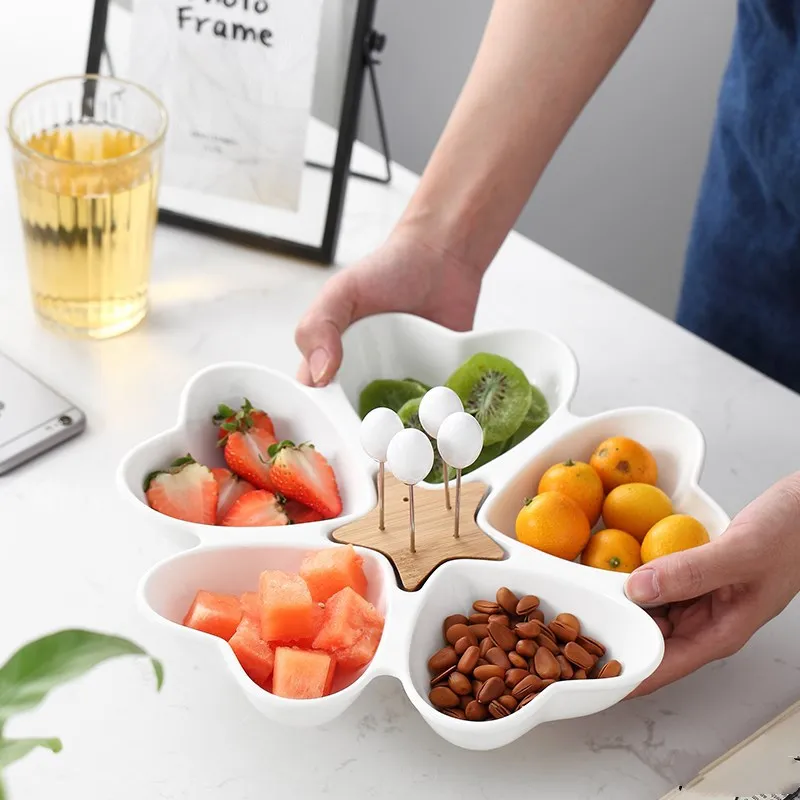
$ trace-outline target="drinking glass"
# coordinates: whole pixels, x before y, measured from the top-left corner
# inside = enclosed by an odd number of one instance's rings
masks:
[[[115,336],[135,328],[146,316],[162,151],[167,125],[167,113],[162,103],[146,89],[118,79],[98,76],[79,76],[56,79],[30,89],[17,100],[10,112],[8,123],[26,252],[30,288],[36,313],[46,324],[68,334],[99,339]]]

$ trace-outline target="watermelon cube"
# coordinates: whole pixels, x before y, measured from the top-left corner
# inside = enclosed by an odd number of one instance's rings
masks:
[[[322,616],[320,604],[313,602],[308,586],[299,575],[267,570],[260,575],[259,586],[260,617],[262,637],[265,641],[288,643],[313,639],[320,627]]]
[[[275,652],[275,658],[273,678],[273,693],[278,696],[295,699],[309,699],[322,697],[330,693],[336,666],[335,660],[327,653],[315,652],[288,647],[278,647]]]
[[[305,557],[300,568],[300,576],[307,582],[313,601],[324,602],[342,589],[348,586],[361,596],[367,596],[367,580],[363,570],[363,560],[350,544],[312,552]]]
[[[240,602],[243,613],[243,618],[248,617],[260,627],[261,606],[258,592],[245,592],[240,597]]]
[[[261,638],[260,623],[258,615],[254,615],[246,610],[235,633],[229,641],[231,647],[245,673],[258,685],[262,688],[267,689],[269,685],[269,679],[273,671],[275,654],[271,646]]]
[[[336,660],[338,666],[344,669],[358,669],[369,663],[374,656],[380,641],[384,625],[384,618],[371,604],[349,587],[345,587],[330,598],[325,606],[322,627],[313,642],[313,648],[330,653]]]
[[[234,635],[242,617],[242,608],[239,600],[236,596],[200,590],[196,595],[192,604],[183,621],[184,625],[219,637],[228,640]]]

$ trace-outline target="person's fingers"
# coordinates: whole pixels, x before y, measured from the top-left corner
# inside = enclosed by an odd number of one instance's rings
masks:
[[[668,615],[669,613],[669,606],[660,606],[647,609],[647,613],[651,616],[658,626],[665,639],[671,635],[673,629],[673,625]]]
[[[673,630],[673,626],[671,622],[668,618],[664,617],[655,617],[654,620],[658,626],[664,638],[667,639],[671,636]]]
[[[301,383],[308,386],[312,386],[313,384],[307,362],[302,360],[297,370],[296,379]]]
[[[354,295],[356,286],[346,271],[329,281],[307,311],[298,326],[295,335],[295,341],[303,357],[304,364],[298,372],[298,379],[304,383],[314,386],[324,386],[334,377],[339,368],[342,358],[342,334],[354,320],[357,299]]]
[[[702,633],[695,635],[682,635],[684,625],[676,623],[673,635],[665,640],[665,654],[657,670],[628,696],[633,697],[645,695],[682,678],[711,662],[731,656],[740,650],[748,640],[753,631],[758,627],[752,618],[752,610],[748,602],[736,602],[735,606],[725,610],[715,623],[702,625]]]
[[[641,605],[664,604],[693,599],[726,585],[744,580],[751,565],[743,558],[735,541],[726,541],[724,537],[707,544],[659,558],[635,570],[626,582],[625,591],[629,599]]]
[[[680,637],[672,637],[666,640],[664,657],[658,669],[632,692],[628,697],[632,698],[647,695],[695,671],[705,664],[719,657],[714,654],[709,645],[702,640],[688,639]]]

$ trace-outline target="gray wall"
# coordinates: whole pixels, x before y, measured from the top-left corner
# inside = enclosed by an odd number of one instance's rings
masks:
[[[732,0],[659,0],[636,39],[564,142],[520,219],[517,228],[546,247],[666,315],[672,316],[680,283],[685,245],[706,154],[720,78],[728,57],[736,5]],[[377,27],[390,38],[380,71],[394,159],[417,172],[422,170],[446,121],[472,61],[491,6],[491,0],[378,0]],[[376,142],[374,121],[367,102],[362,137],[371,144]]]

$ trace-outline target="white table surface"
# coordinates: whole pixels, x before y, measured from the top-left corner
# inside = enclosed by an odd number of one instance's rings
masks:
[[[133,595],[142,572],[175,550],[159,533],[142,527],[115,494],[114,472],[119,458],[132,444],[172,423],[181,386],[200,367],[227,358],[255,360],[293,373],[298,360],[292,333],[302,311],[331,272],[162,227],[157,236],[152,315],[135,333],[100,344],[59,339],[36,324],[28,296],[7,142],[0,144],[0,347],[86,409],[90,428],[80,439],[0,480],[0,660],[29,638],[63,627],[83,626],[130,635],[165,660],[167,683],[159,696],[145,662],[115,661],[53,695],[42,708],[9,724],[8,735],[60,735],[65,742],[62,754],[34,753],[7,772],[12,798],[243,800],[262,797],[449,798],[496,797],[523,790],[532,798],[655,800],[797,699],[800,608],[795,602],[733,659],[717,663],[649,698],[626,702],[594,717],[543,726],[504,750],[485,753],[462,752],[441,740],[422,722],[396,682],[384,678],[370,686],[344,717],[320,730],[281,728],[259,716],[215,663],[193,663],[180,646],[138,618]],[[658,404],[684,412],[700,425],[709,442],[703,485],[731,513],[798,464],[800,399],[519,235],[511,235],[486,277],[476,327],[531,324],[559,335],[575,350],[582,368],[574,410],[582,414],[624,405]],[[88,35],[91,0],[36,0],[8,5],[0,29],[0,110],[29,85],[54,75],[81,72]],[[353,181],[343,226],[338,262],[346,265],[381,242],[407,200],[417,178],[400,168],[390,189]]]

